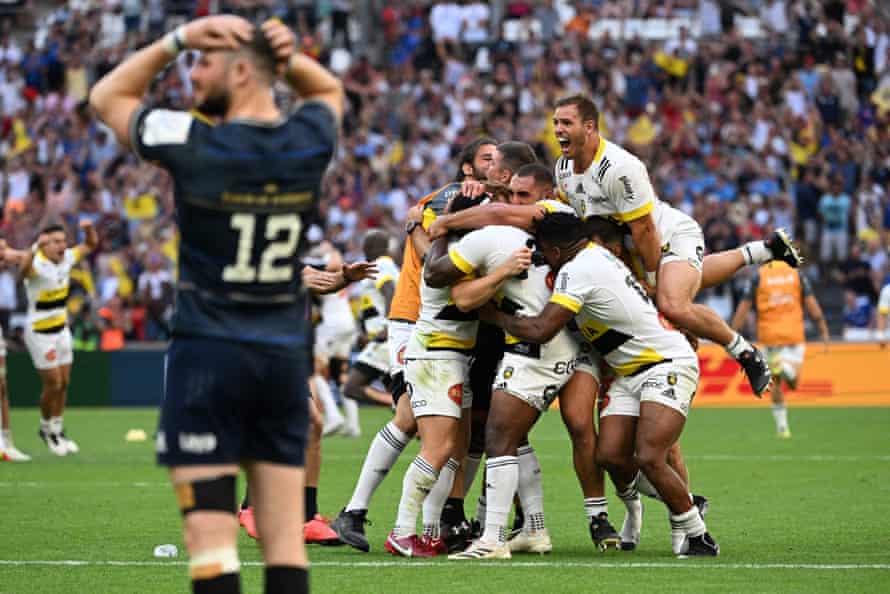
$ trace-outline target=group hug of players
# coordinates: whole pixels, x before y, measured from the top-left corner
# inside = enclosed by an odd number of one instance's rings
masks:
[[[705,527],[706,497],[692,495],[678,441],[699,382],[696,336],[717,342],[739,361],[758,397],[770,383],[770,371],[763,354],[693,298],[701,287],[722,283],[744,266],[779,261],[796,268],[801,260],[783,230],[732,251],[705,256],[702,231],[693,219],[657,199],[643,162],[597,134],[597,107],[585,96],[571,96],[557,102],[553,123],[562,151],[554,172],[539,162],[528,144],[479,138],[462,151],[457,180],[423,199],[409,214],[402,271],[395,270],[377,233],[365,239],[366,256],[387,272],[360,285],[361,317],[374,331],[351,376],[362,387],[384,371],[379,354],[389,346],[389,383],[396,414],[373,439],[351,499],[330,526],[339,540],[367,552],[370,546],[363,530],[371,497],[410,440],[419,434],[422,448],[405,473],[396,522],[384,545],[394,555],[423,558],[449,553],[451,560],[509,558],[513,552],[548,553],[552,548],[545,521],[541,468],[527,434],[556,398],[573,446],[573,461],[594,546],[633,550],[639,543],[644,519],[640,493],[659,499],[669,508],[674,555],[717,555],[720,549]],[[466,519],[463,502],[485,454],[483,493],[473,522]],[[603,474],[608,473],[627,512],[619,532],[610,522]],[[389,321],[387,329],[376,328],[384,315]],[[515,501],[515,522],[508,520]],[[362,397],[353,385],[348,394]],[[598,435],[593,411],[598,410]]]

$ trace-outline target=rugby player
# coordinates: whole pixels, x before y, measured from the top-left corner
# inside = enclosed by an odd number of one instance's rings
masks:
[[[24,251],[8,249],[3,242],[4,252],[3,260],[16,263],[24,280],[28,302],[28,319],[25,331],[25,344],[41,380],[42,388],[40,403],[40,426],[38,434],[53,455],[62,456],[79,453],[79,446],[65,435],[63,416],[73,360],[72,338],[67,322],[67,303],[71,269],[98,246],[99,238],[91,222],[85,219],[79,225],[84,234],[84,242],[72,248],[68,248],[65,228],[60,224],[51,224],[42,229],[38,243],[29,250]]]
[[[375,263],[379,272],[374,280],[367,280],[357,285],[360,300],[359,314],[365,335],[366,343],[350,371],[343,389],[344,396],[356,400],[368,400],[382,404],[390,404],[392,400],[391,396],[370,386],[371,382],[383,377],[388,379],[390,367],[387,328],[386,320],[399,276],[399,269],[389,254],[390,235],[382,231],[372,230],[364,237],[363,250],[367,261]]]
[[[343,541],[360,551],[369,552],[370,546],[364,531],[370,499],[417,430],[409,399],[400,397],[405,393],[404,368],[406,347],[420,310],[420,290],[422,262],[430,246],[426,230],[436,217],[442,214],[449,201],[460,192],[460,182],[469,179],[485,179],[495,151],[496,141],[486,137],[480,137],[464,147],[460,155],[455,181],[422,198],[415,208],[419,216],[409,219],[406,225],[407,240],[403,252],[402,266],[389,309],[388,339],[391,375],[390,389],[395,407],[394,417],[377,433],[370,446],[350,500],[331,525]],[[462,492],[460,498],[448,498],[441,515],[452,525],[459,525],[463,519]],[[428,507],[425,500],[424,512]]]
[[[757,316],[757,341],[766,347],[767,358],[773,378],[772,389],[772,409],[778,438],[789,439],[791,435],[783,389],[783,384],[794,390],[799,382],[800,368],[804,360],[805,352],[804,309],[818,326],[827,352],[830,335],[823,313],[806,276],[782,262],[771,262],[760,266],[746,287],[732,320],[732,329],[740,331],[753,308]]]
[[[30,456],[20,451],[15,445],[10,427],[8,385],[6,379],[6,344],[2,334],[2,328],[0,328],[0,461],[25,462],[32,460]]]
[[[644,289],[620,259],[607,249],[589,239],[604,236],[606,241],[621,234],[613,224],[600,220],[582,223],[573,215],[555,213],[546,215],[536,227],[536,240],[545,259],[556,274],[553,293],[548,304],[538,316],[518,317],[487,307],[482,316],[498,324],[509,334],[537,344],[546,343],[567,326],[599,352],[616,377],[609,388],[600,413],[600,432],[597,447],[597,461],[609,470],[619,494],[635,489],[638,475],[643,471],[671,512],[672,546],[675,555],[717,555],[720,549],[708,533],[698,508],[693,504],[682,479],[667,463],[668,452],[680,436],[699,378],[698,360],[686,339],[678,332],[666,329],[659,320],[658,313]]]
[[[265,593],[308,592],[308,571],[302,532],[303,510],[303,469],[308,423],[308,351],[311,347],[306,295],[295,260],[305,221],[313,216],[323,175],[333,155],[343,103],[342,84],[317,62],[295,51],[294,34],[278,21],[268,21],[259,28],[236,16],[214,16],[191,21],[130,56],[92,87],[89,103],[124,146],[167,169],[172,176],[180,234],[180,274],[157,441],[158,462],[169,467],[183,521],[193,592],[214,594],[240,592],[240,565],[237,552],[236,475],[243,464],[249,477],[265,566]],[[221,120],[216,126],[197,114],[146,107],[141,103],[153,79],[185,48],[202,51],[190,75],[198,110]],[[280,73],[305,102],[291,115],[282,114],[275,103],[272,86]]]

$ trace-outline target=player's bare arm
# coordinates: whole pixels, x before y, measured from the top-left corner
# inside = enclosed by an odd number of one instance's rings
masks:
[[[491,300],[505,282],[526,270],[531,265],[532,257],[531,249],[524,247],[516,251],[504,262],[489,274],[480,278],[459,282],[452,287],[451,295],[458,309],[464,312],[475,310]]]
[[[630,229],[633,241],[643,261],[644,267],[647,274],[647,282],[651,283],[658,268],[659,262],[661,258],[661,239],[651,214],[647,214],[626,223]]]
[[[809,316],[819,327],[821,337],[826,351],[828,350],[830,339],[830,334],[822,309],[814,295],[806,295],[804,301],[804,305]],[[880,325],[880,320],[886,316],[879,315],[879,327]]]
[[[516,317],[491,308],[483,308],[480,312],[480,319],[494,324],[502,328],[509,334],[527,342],[542,344],[548,342],[555,337],[558,332],[568,324],[575,314],[567,308],[555,303],[548,303],[538,316],[530,317]]]
[[[0,262],[3,266],[12,265],[16,266],[19,270],[19,274],[20,278],[26,278],[30,276],[33,260],[36,250],[39,246],[39,242],[35,245],[34,249],[24,250],[16,250],[8,246],[5,240],[0,239]]]
[[[424,267],[424,279],[428,286],[435,288],[444,288],[452,285],[465,276],[467,274],[459,269],[452,260],[448,252],[448,243],[446,237],[434,240],[428,254],[427,261]]]
[[[90,104],[100,118],[113,130],[118,141],[130,148],[129,130],[131,119],[138,111],[153,79],[175,58],[179,51],[186,48],[205,51],[237,49],[241,43],[250,39],[253,27],[246,19],[229,15],[202,18],[191,22],[137,52],[121,63],[92,87],[89,98]]]
[[[541,219],[547,212],[541,207],[536,205],[523,205],[496,203],[492,203],[471,208],[452,214],[442,215],[433,222],[428,231],[433,240],[443,236],[450,230],[465,229],[476,229],[491,225],[501,225],[517,227],[528,231],[532,230],[536,221]]]
[[[303,267],[301,274],[304,285],[312,292],[320,295],[338,292],[350,284],[366,279],[373,279],[378,271],[375,263],[363,262],[346,265],[336,271],[318,270],[310,266]]]
[[[85,256],[93,252],[99,245],[99,236],[91,220],[84,220],[80,222],[79,227],[84,233],[84,241],[76,247],[81,257]]]

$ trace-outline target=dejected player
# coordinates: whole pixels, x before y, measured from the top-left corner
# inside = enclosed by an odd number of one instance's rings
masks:
[[[322,177],[333,155],[344,94],[340,82],[314,60],[295,52],[294,33],[275,20],[258,27],[235,16],[215,16],[192,21],[127,58],[93,87],[89,103],[122,143],[171,172],[174,182],[177,220],[181,234],[179,280],[157,444],[158,462],[169,467],[183,519],[194,593],[240,593],[235,484],[240,464],[247,470],[264,554],[266,593],[309,591],[303,533],[303,468],[308,418],[309,336],[308,301],[295,260],[306,218],[314,213]],[[186,47],[203,52],[190,74],[199,111],[220,121],[215,125],[197,114],[147,107],[142,102],[152,80]],[[275,104],[271,85],[282,74],[304,102],[293,114],[283,114]]]

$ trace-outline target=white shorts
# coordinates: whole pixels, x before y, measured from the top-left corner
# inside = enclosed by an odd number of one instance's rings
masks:
[[[655,402],[673,409],[686,416],[698,386],[699,376],[699,368],[696,360],[675,361],[659,364],[637,375],[629,376],[617,376],[600,403],[600,417],[615,415],[639,417],[640,412],[640,402]]]
[[[357,357],[357,362],[361,363],[378,371],[383,374],[388,373],[390,368],[389,359],[389,350],[388,341],[370,341],[363,349]]]
[[[676,261],[688,262],[691,266],[700,272],[702,271],[705,245],[702,229],[696,221],[681,211],[675,209],[671,209],[663,214],[663,219],[658,226],[662,242],[662,254],[660,265]]]
[[[53,369],[61,366],[73,364],[72,337],[70,331],[67,327],[58,332],[50,334],[39,333],[26,329],[24,336],[26,346],[36,369],[41,370]]]
[[[345,360],[349,358],[356,336],[356,331],[352,329],[333,328],[323,323],[316,326],[315,346],[314,353],[317,358],[328,359],[335,357]]]
[[[472,408],[472,395],[469,382],[469,357],[446,359],[408,359],[405,365],[405,379],[414,417],[431,416],[446,416],[459,419],[462,415],[462,409]]]
[[[766,346],[765,351],[768,363],[771,369],[779,367],[786,373],[786,377],[790,373],[790,379],[794,380],[798,371],[804,360],[805,356],[805,344],[776,346]]]
[[[388,337],[389,359],[390,373],[394,375],[399,371],[403,371],[405,366],[405,352],[415,324],[399,321],[390,321],[388,329]]]

